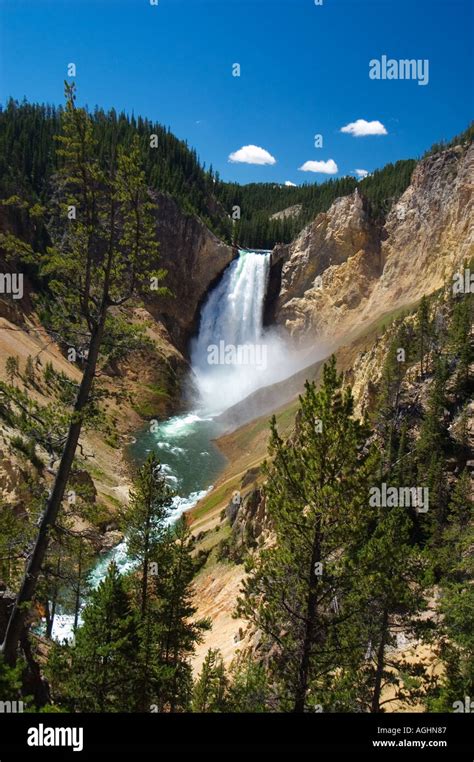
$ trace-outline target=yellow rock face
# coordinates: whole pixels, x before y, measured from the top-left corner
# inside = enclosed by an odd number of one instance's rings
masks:
[[[319,214],[291,245],[278,247],[274,255],[284,259],[281,288],[276,308],[276,319],[293,336],[302,343],[311,342],[316,338],[336,340],[393,309],[410,304],[441,287],[446,279],[474,254],[473,192],[474,186],[474,149],[472,145],[455,147],[422,160],[415,169],[410,185],[389,213],[383,227],[378,227],[370,218],[366,205],[356,189],[353,195],[336,200],[327,213]]]

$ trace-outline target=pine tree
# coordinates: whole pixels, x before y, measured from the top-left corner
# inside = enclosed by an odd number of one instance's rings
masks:
[[[465,577],[466,565],[469,565],[470,547],[473,532],[471,524],[473,516],[473,503],[471,495],[471,479],[468,470],[464,469],[458,477],[450,498],[446,522],[443,528],[442,544],[436,550],[436,562],[442,573],[442,578],[445,583],[462,581]]]
[[[123,512],[121,518],[122,527],[127,536],[127,552],[131,560],[139,564],[141,581],[140,610],[143,619],[147,613],[149,569],[151,560],[156,554],[158,545],[163,542],[167,529],[167,522],[172,504],[173,493],[168,487],[158,459],[155,454],[151,453],[144,464],[139,470],[132,490],[127,508]]]
[[[6,361],[5,368],[8,380],[11,386],[13,387],[15,379],[19,373],[19,362],[17,356],[9,356]]]
[[[54,206],[50,230],[52,244],[42,262],[42,274],[50,278],[49,286],[55,297],[57,330],[66,330],[71,338],[74,333],[89,336],[87,358],[54,483],[43,514],[37,537],[9,623],[2,649],[8,664],[15,663],[19,638],[28,609],[34,596],[49,540],[50,529],[55,523],[59,514],[84,423],[90,411],[98,363],[111,308],[120,306],[138,292],[145,290],[149,285],[149,278],[155,271],[158,245],[155,238],[152,210],[144,173],[139,164],[139,149],[137,140],[126,150],[120,150],[117,156],[113,145],[107,172],[102,169],[98,159],[93,120],[85,110],[77,108],[74,86],[66,84],[66,107],[62,117],[62,133],[58,137],[61,166],[56,179],[60,201]],[[30,251],[32,261],[36,261],[36,255]],[[68,215],[74,209],[74,218]]]
[[[97,553],[97,547],[93,537],[87,531],[80,533],[71,528],[72,522],[63,522],[53,531],[38,588],[37,598],[42,601],[45,613],[46,625],[46,637],[51,638],[56,614],[61,608],[73,612],[74,619],[73,626],[74,631],[78,626],[80,613],[83,601],[90,589],[88,577],[88,572],[96,559]],[[74,520],[81,516],[79,509]]]
[[[424,672],[421,663],[404,659],[392,650],[398,645],[397,636],[418,636],[420,631],[418,616],[425,607],[423,583],[426,565],[419,550],[412,543],[413,527],[411,518],[406,507],[382,507],[379,513],[374,530],[354,560],[354,584],[351,594],[354,598],[354,605],[361,612],[358,620],[360,645],[364,652],[364,660],[357,663],[351,680],[354,690],[354,702],[360,711],[380,712],[388,704],[394,701],[415,704],[419,701]],[[391,690],[388,698],[384,692],[390,685]]]
[[[238,656],[231,665],[228,674],[228,685],[225,703],[225,711],[235,713],[261,713],[270,711],[276,706],[276,701],[270,690],[268,683],[268,678],[264,664],[256,659],[256,657],[252,654]]]
[[[136,597],[140,614],[140,647],[139,654],[140,676],[140,708],[146,712],[163,690],[163,685],[168,676],[160,657],[156,642],[157,621],[156,616],[157,601],[153,581],[171,561],[169,550],[169,519],[173,493],[168,487],[158,459],[154,453],[150,454],[136,476],[127,508],[122,512],[121,519],[123,530],[127,537],[127,554],[138,567],[131,576],[131,584],[139,588]]]
[[[446,390],[445,390],[448,373],[445,359],[441,357],[436,362],[433,382],[430,388],[425,415],[423,421],[417,446],[418,456],[419,460],[426,465],[430,462],[430,457],[433,452],[441,453],[447,442],[447,436],[446,427],[444,421],[444,413],[446,406]]]
[[[466,397],[471,391],[470,364],[472,363],[474,354],[471,336],[474,299],[471,294],[466,294],[454,303],[453,311],[448,340],[448,345],[457,361],[455,391],[458,396],[462,398]]]
[[[349,680],[353,706],[363,711],[381,712],[385,705],[393,701],[415,704],[419,698],[419,690],[422,668],[418,662],[408,663],[390,650],[397,645],[397,636],[418,634],[417,616],[424,607],[423,586],[425,565],[415,541],[420,537],[419,519],[416,506],[376,507],[370,533],[354,560],[354,583],[352,591],[355,607],[358,598],[361,615],[358,621],[360,645],[365,653],[363,661],[356,662],[354,673]],[[410,338],[402,322],[389,349],[383,372],[376,419],[377,446],[380,452],[380,480],[393,488],[410,489],[415,487],[417,480],[416,461],[406,418],[400,423],[400,399],[403,377],[397,366],[397,347],[404,347],[406,360],[410,355]],[[384,691],[390,685],[392,693],[388,699]]]
[[[403,366],[399,358],[399,349],[406,351],[400,341],[401,331],[397,331],[395,337],[391,340],[383,368],[376,408],[375,427],[380,440],[383,444],[384,457],[380,460],[380,468],[390,470],[396,454],[398,444],[397,439],[398,434],[397,429],[399,413],[399,404],[401,388],[403,377]]]
[[[249,576],[243,585],[243,595],[238,602],[238,613],[251,621],[263,634],[269,654],[270,682],[278,685],[281,709],[302,712],[327,688],[327,677],[333,670],[340,669],[348,655],[338,641],[340,626],[353,614],[344,603],[351,584],[347,560],[365,535],[369,477],[374,459],[363,451],[366,434],[364,427],[352,417],[353,403],[350,389],[341,392],[342,377],[337,374],[334,356],[324,367],[322,389],[317,392],[314,384],[307,383],[305,396],[301,397],[295,435],[285,443],[279,436],[274,418],[271,425],[271,464],[267,465],[266,506],[276,534],[275,546],[264,550],[248,564]],[[332,700],[325,691],[326,706]]]
[[[22,693],[21,695],[22,683],[21,674],[25,664],[19,662],[16,666],[12,668],[5,664],[2,656],[0,654],[0,701],[13,702],[22,700]]]
[[[194,686],[193,693],[192,708],[193,712],[206,713],[220,712],[225,711],[226,706],[225,699],[226,690],[228,681],[226,675],[222,655],[218,649],[209,649],[206,655],[198,678]]]
[[[125,583],[116,566],[112,563],[105,578],[93,593],[83,612],[83,623],[76,631],[75,644],[71,646],[56,646],[49,661],[48,669],[56,690],[55,700],[72,711],[89,712],[107,712],[134,711],[139,700],[139,676],[137,658],[139,647],[139,621],[125,588]]]
[[[443,670],[436,686],[432,689],[428,706],[431,711],[465,711],[466,697],[474,696],[474,593],[472,583],[474,568],[472,549],[474,543],[472,490],[470,477],[466,469],[457,481],[449,506],[448,521],[444,531],[441,558],[437,557],[436,564],[442,568],[443,574],[440,584],[440,610],[442,618],[434,640],[434,646],[443,664]]]
[[[25,371],[25,380],[27,384],[34,386],[35,384],[35,370],[33,362],[31,355],[28,355],[26,362]]]
[[[430,388],[426,410],[416,447],[416,457],[418,465],[418,485],[427,486],[429,490],[430,506],[426,516],[425,527],[435,544],[440,541],[440,534],[446,515],[448,494],[443,466],[449,441],[445,418],[447,368],[445,359],[441,357],[436,361],[434,378]]]
[[[428,300],[426,296],[423,296],[421,300],[417,313],[417,326],[419,350],[420,370],[421,378],[424,378],[426,369],[425,366],[425,355],[429,349],[430,325],[430,313]]]
[[[19,576],[23,566],[23,550],[31,540],[32,533],[33,529],[23,515],[17,515],[11,505],[4,504],[0,504],[0,579],[6,584],[10,586],[14,589],[17,585]]]
[[[165,539],[155,548],[153,560],[157,564],[158,574],[154,578],[154,601],[150,601],[150,612],[151,640],[155,645],[156,659],[160,676],[155,703],[162,711],[183,711],[189,707],[192,693],[192,674],[189,660],[195,649],[195,645],[202,640],[202,632],[210,627],[209,620],[194,620],[197,608],[193,600],[192,582],[195,574],[195,565],[192,557],[193,541],[185,517],[181,517],[174,527],[170,528]]]

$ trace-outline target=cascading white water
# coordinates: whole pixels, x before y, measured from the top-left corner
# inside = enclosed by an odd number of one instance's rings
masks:
[[[273,374],[280,364],[283,347],[282,342],[274,335],[263,330],[263,312],[270,268],[271,253],[240,250],[240,255],[226,270],[220,282],[210,294],[202,310],[198,337],[193,341],[191,349],[191,360],[202,407],[209,413],[221,412],[268,382],[270,367]]]
[[[263,304],[267,285],[270,262],[270,253],[257,253],[250,251],[242,251],[238,259],[234,260],[225,272],[220,282],[210,294],[202,310],[199,335],[192,349],[192,358],[194,370],[207,364],[207,349],[209,345],[218,343],[220,339],[232,345],[255,343],[261,339],[262,333]]]

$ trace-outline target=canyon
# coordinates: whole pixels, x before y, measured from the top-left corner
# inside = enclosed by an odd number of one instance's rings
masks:
[[[212,488],[191,510],[189,516],[198,552],[209,558],[196,578],[197,617],[210,616],[214,626],[197,648],[194,668],[198,671],[208,648],[220,648],[226,664],[246,645],[245,622],[233,619],[235,601],[244,575],[242,564],[225,555],[229,540],[236,556],[250,543],[271,542],[270,529],[266,523],[260,466],[266,455],[269,416],[274,411],[285,432],[291,433],[298,399],[307,377],[318,381],[322,360],[336,350],[339,366],[353,387],[359,415],[370,405],[371,390],[379,377],[386,346],[378,341],[380,326],[441,288],[474,254],[473,198],[474,182],[474,146],[467,141],[434,153],[419,161],[407,189],[388,206],[383,219],[373,213],[370,203],[359,190],[340,198],[302,230],[291,244],[277,244],[268,256],[269,266],[261,299],[263,328],[274,331],[282,345],[298,350],[298,361],[291,353],[283,376],[275,381],[249,389],[249,396],[238,396],[222,413],[222,431],[217,443],[227,461]],[[185,393],[191,375],[192,343],[198,337],[206,304],[218,292],[239,254],[237,247],[221,241],[196,215],[186,214],[169,194],[154,192],[160,267],[167,269],[166,283],[172,296],[151,296],[122,310],[125,321],[144,325],[153,345],[134,351],[104,370],[105,382],[116,398],[105,406],[120,439],[113,445],[98,433],[85,433],[82,443],[89,456],[79,460],[109,512],[101,547],[106,551],[119,540],[113,514],[128,498],[130,467],[125,445],[152,419],[163,421],[190,409]],[[43,329],[34,305],[35,283],[26,276],[24,295],[14,302],[5,295],[0,298],[1,347],[0,378],[6,379],[6,358],[16,353],[23,365],[29,355],[38,357],[43,365],[49,362],[76,382],[80,373]],[[1,497],[21,512],[24,498],[20,485],[27,466],[21,456],[10,453],[8,445],[15,433],[2,424],[0,444]],[[18,221],[3,210],[0,222],[4,232],[10,230],[28,237],[29,231],[19,228]],[[48,402],[48,389],[30,391],[42,405]],[[9,265],[4,257],[0,263],[5,270]],[[239,493],[237,508],[231,497]]]

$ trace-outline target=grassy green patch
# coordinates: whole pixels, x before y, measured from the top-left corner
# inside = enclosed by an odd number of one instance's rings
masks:
[[[360,336],[369,335],[373,332],[382,333],[397,319],[402,316],[408,315],[414,311],[418,304],[418,300],[416,302],[398,307],[384,313],[361,332]]]
[[[209,496],[204,498],[191,513],[193,520],[197,521],[202,518],[216,507],[226,504],[235,490],[240,486],[241,476],[236,476],[233,480],[225,483],[211,492]]]
[[[170,396],[169,392],[164,388],[156,384],[148,383],[150,384],[140,384],[134,396],[140,399],[135,399],[132,406],[135,412],[141,417],[148,420],[154,416],[164,400],[168,400]]]
[[[90,463],[86,463],[85,467],[87,471],[94,481],[98,481],[107,486],[113,487],[116,486],[115,482],[98,466]]]

